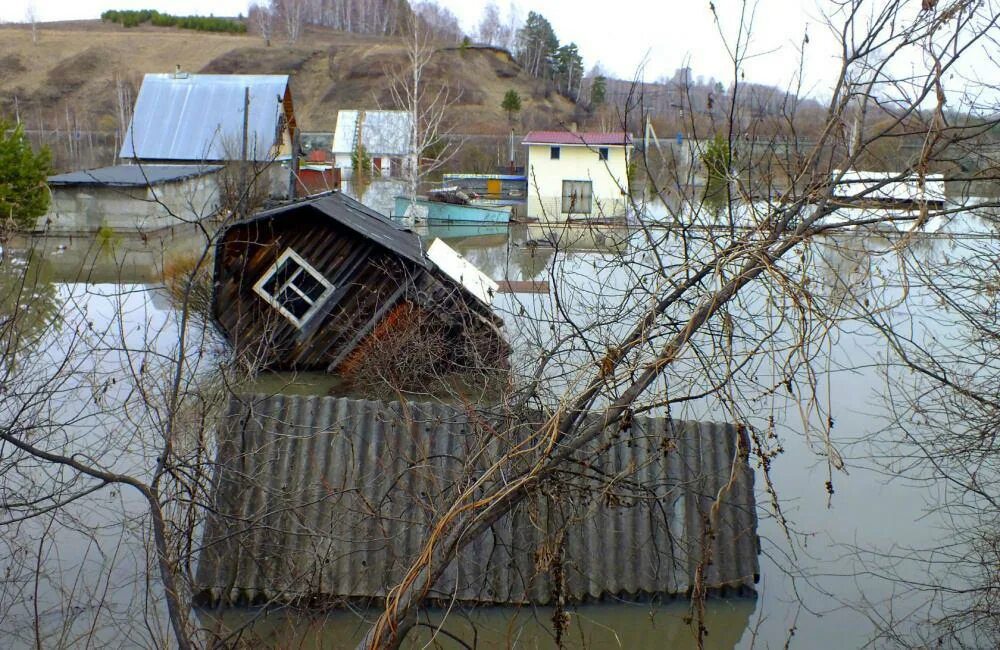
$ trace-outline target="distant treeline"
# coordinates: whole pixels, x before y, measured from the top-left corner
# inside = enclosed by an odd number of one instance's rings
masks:
[[[211,16],[207,17],[197,16],[178,16],[162,13],[155,10],[108,10],[101,14],[102,21],[117,23],[127,27],[133,27],[146,23],[163,27],[175,27],[194,30],[216,32],[245,33],[247,29],[246,23],[241,20],[236,20]]]

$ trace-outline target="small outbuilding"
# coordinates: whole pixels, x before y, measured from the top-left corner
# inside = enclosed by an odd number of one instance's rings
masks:
[[[367,358],[415,341],[400,341],[401,337],[417,338],[418,349],[436,369],[504,367],[509,350],[501,330],[502,323],[488,304],[498,287],[441,242],[435,242],[427,256],[418,235],[341,193],[334,193],[273,209],[227,227],[220,233],[216,250],[212,316],[240,355],[249,355],[262,366],[282,370],[315,370],[348,375],[365,364]]]
[[[631,135],[623,132],[609,133],[562,131],[532,131],[525,136],[523,143],[528,149],[526,170],[528,190],[527,217],[543,221],[562,222],[573,220],[619,220],[625,218],[628,208],[628,168],[633,144]]]
[[[37,227],[41,230],[68,232],[94,232],[105,226],[120,232],[149,231],[191,222],[213,214],[218,206],[218,192],[214,174],[222,168],[217,165],[121,165],[49,176],[48,182],[52,195],[48,213],[39,219]]]
[[[946,198],[946,188],[943,174],[929,174],[919,177],[915,174],[907,174],[895,172],[879,172],[855,170],[833,170],[831,174],[832,192],[834,199],[848,206],[876,208],[892,208],[911,209],[925,205],[930,208],[939,209],[944,206]]]
[[[412,121],[410,113],[406,111],[374,110],[340,110],[338,114],[332,147],[335,167],[345,170],[353,170],[354,157],[360,148],[369,161],[374,174],[386,177],[398,177],[406,175],[413,168],[412,149]],[[351,175],[349,171],[344,173],[345,178]]]

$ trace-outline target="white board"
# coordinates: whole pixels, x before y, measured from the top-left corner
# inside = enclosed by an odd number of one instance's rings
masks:
[[[499,288],[498,284],[440,239],[436,238],[431,244],[427,252],[428,259],[447,275],[461,284],[481,301],[488,305],[492,304],[493,298]]]

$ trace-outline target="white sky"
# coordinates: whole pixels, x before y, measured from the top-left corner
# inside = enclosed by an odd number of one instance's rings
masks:
[[[736,75],[709,7],[709,0],[616,0],[516,0],[515,6],[523,18],[530,8],[540,12],[551,22],[561,43],[574,41],[579,45],[587,69],[598,61],[614,76],[631,79],[644,61],[643,78],[649,82],[672,73],[678,66],[689,64],[697,76],[714,77],[727,85]],[[808,30],[810,43],[805,51],[802,94],[828,97],[830,80],[837,66],[837,48],[818,6],[831,7],[837,3],[808,0],[750,0],[756,10],[753,17],[754,37],[748,47],[749,54],[741,71],[746,80],[788,87],[798,76],[803,34]],[[233,15],[246,12],[250,0],[0,0],[0,21],[24,21],[28,7],[33,6],[40,21],[97,18],[102,10],[154,8],[174,14]],[[467,32],[473,32],[488,0],[436,0],[456,14]],[[722,22],[721,32],[734,37],[740,16],[740,0],[713,0]],[[503,14],[508,12],[511,0],[496,0]],[[912,0],[913,11],[919,10],[920,1]]]

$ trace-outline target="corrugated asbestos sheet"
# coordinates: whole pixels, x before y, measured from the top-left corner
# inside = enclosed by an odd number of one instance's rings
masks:
[[[412,123],[409,112],[403,111],[389,111],[373,110],[364,112],[364,120],[362,124],[362,143],[369,156],[404,156],[410,153],[410,146]],[[333,153],[351,153],[356,149],[357,122],[360,111],[354,110],[340,110],[338,114],[332,149]]]
[[[273,147],[278,144],[280,116],[283,112],[282,102],[288,83],[288,75],[191,75],[180,77],[170,74],[146,74],[138,95],[132,120],[119,156],[124,159],[207,161],[242,160],[244,100],[245,89],[249,88],[250,99],[248,121],[247,159],[259,161],[269,161]]]
[[[49,185],[59,186],[84,185],[88,186],[143,187],[184,180],[216,172],[222,168],[221,166],[205,165],[121,165],[73,172],[50,176],[47,181]]]
[[[234,398],[223,426],[213,514],[208,519],[197,575],[197,600],[210,603],[325,602],[383,597],[395,585],[425,542],[430,523],[501,454],[525,436],[499,425],[500,419],[439,404],[384,403],[344,398],[278,395]],[[562,573],[560,594],[569,601],[646,597],[689,592],[703,554],[706,586],[723,593],[751,594],[759,571],[752,473],[746,460],[746,435],[731,425],[636,418],[628,429],[615,429],[593,444],[555,478],[469,543],[427,596],[431,600],[502,604],[551,602],[556,592],[552,575]],[[709,526],[711,506],[732,476],[736,479],[720,503],[716,526]],[[510,464],[496,480],[503,481],[517,468]]]

